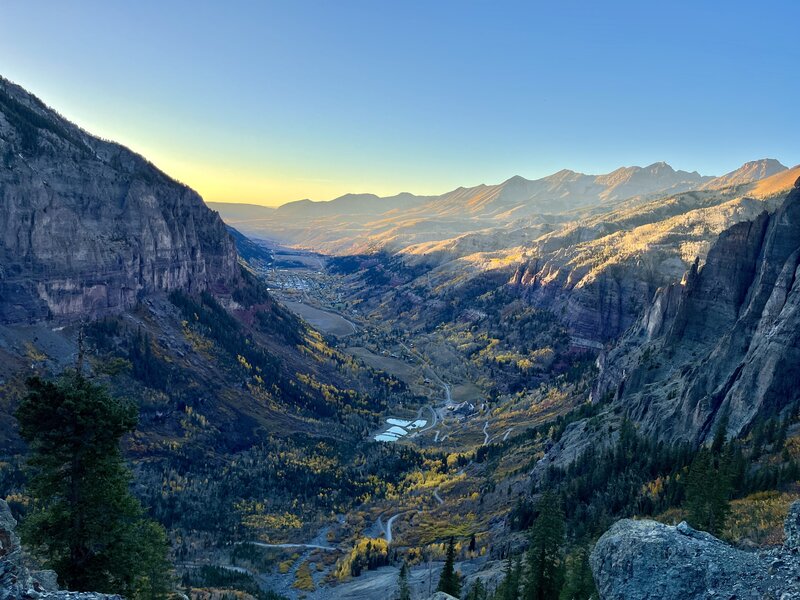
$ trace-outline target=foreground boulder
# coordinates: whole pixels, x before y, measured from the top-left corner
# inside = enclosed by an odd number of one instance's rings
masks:
[[[0,600],[121,600],[121,596],[116,596],[94,593],[81,593],[62,591],[58,590],[57,585],[56,574],[52,571],[31,571],[25,566],[23,553],[19,539],[15,532],[16,522],[12,516],[7,503],[0,498]]]
[[[753,599],[800,600],[800,500],[792,505],[785,525],[786,541],[782,547],[758,551],[739,550],[709,534],[695,530],[684,522],[674,527],[651,521],[620,520],[600,538],[591,556],[592,571],[602,600],[627,600],[634,599],[685,600],[714,598],[744,600]]]

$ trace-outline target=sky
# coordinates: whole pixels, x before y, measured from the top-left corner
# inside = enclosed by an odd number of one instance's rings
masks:
[[[800,163],[800,79],[796,28],[800,18],[800,1],[555,2],[450,1],[242,1],[0,0],[0,72],[94,134],[122,143],[143,154],[170,175],[198,190],[206,200],[274,205],[303,198],[324,200],[349,192],[434,194],[462,186],[500,182],[516,174],[534,179],[565,168],[592,174],[665,160],[674,167],[718,176],[751,159],[773,157],[790,166]]]

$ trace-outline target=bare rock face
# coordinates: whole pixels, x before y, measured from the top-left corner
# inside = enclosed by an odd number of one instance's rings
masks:
[[[664,600],[685,600],[718,598],[743,600],[771,598],[777,600],[800,600],[800,548],[798,544],[798,524],[800,520],[800,502],[795,502],[791,507],[786,526],[787,540],[783,547],[756,552],[739,550],[706,533],[694,530],[684,522],[675,527],[649,521],[620,520],[599,539],[591,556],[591,566],[601,600],[653,599]]]
[[[228,285],[238,278],[236,249],[219,216],[205,206],[198,194],[166,176],[143,158],[121,146],[92,137],[57,114],[21,88],[0,77],[0,323],[30,322],[48,318],[70,320],[131,307],[142,296],[155,291],[179,289],[193,291]]]
[[[800,185],[796,184],[779,209],[771,215],[764,213],[753,220],[736,224],[722,234],[710,251],[704,267],[693,266],[680,284],[660,289],[645,316],[601,362],[602,369],[593,397],[600,398],[612,394],[631,418],[647,432],[662,439],[701,442],[710,437],[724,417],[730,437],[744,433],[758,415],[778,415],[798,405],[800,392],[795,382],[800,381]]]
[[[758,161],[730,174],[730,184],[727,176],[705,190],[695,190],[653,200],[631,198],[620,203],[612,210],[605,210],[577,219],[535,239],[527,249],[528,261],[520,266],[510,280],[533,305],[553,310],[577,339],[587,339],[599,345],[614,341],[639,319],[658,289],[678,280],[698,257],[703,262],[710,247],[720,234],[736,223],[755,220],[764,210],[775,211],[783,199],[779,192],[767,194],[757,191],[754,198],[742,194],[750,191],[743,185],[787,169],[775,161]],[[786,191],[785,182],[777,186]]]
[[[56,576],[53,571],[30,571],[24,564],[24,558],[19,539],[15,532],[16,522],[12,515],[6,502],[0,498],[0,600],[35,600],[39,599],[58,600],[122,600],[120,596],[95,593],[78,593],[58,590]]]

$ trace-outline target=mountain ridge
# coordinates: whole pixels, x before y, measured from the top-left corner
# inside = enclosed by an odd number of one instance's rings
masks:
[[[780,208],[773,215],[763,211],[755,220],[739,222],[721,234],[701,269],[696,261],[681,282],[660,289],[640,322],[606,358],[594,395],[597,398],[610,391],[625,404],[631,417],[661,439],[706,440],[722,424],[731,438],[742,434],[752,424],[756,414],[782,413],[798,401],[797,390],[792,388],[800,362],[797,347],[800,290],[796,274],[800,263],[800,177]],[[659,386],[668,380],[671,386]]]
[[[785,167],[773,158],[750,162],[719,178],[674,169],[663,161],[644,166],[621,167],[602,175],[589,175],[566,169],[532,181],[517,174],[498,184],[459,187],[443,194],[432,196],[417,196],[407,193],[382,198],[372,194],[348,194],[329,201],[296,201],[274,209],[215,203],[210,204],[230,223],[249,235],[265,238],[284,244],[330,254],[349,254],[369,252],[378,249],[392,252],[403,251],[410,246],[438,242],[479,231],[521,227],[542,217],[568,219],[579,211],[592,209],[607,210],[622,202],[646,202],[653,199],[696,189],[708,191],[746,185],[761,178],[780,172]]]
[[[92,136],[64,118],[20,87],[0,78],[0,152],[4,167],[0,175],[0,322],[24,322],[49,318],[72,320],[132,307],[146,293],[179,289],[190,291],[236,286],[238,278],[236,249],[219,215],[208,208],[197,193],[163,173],[144,158],[121,145]]]
[[[693,180],[710,181],[714,177],[701,175],[695,171],[691,172],[673,169],[668,163],[661,161],[644,167],[634,166],[620,167],[606,174],[594,175],[577,172],[569,169],[563,169],[552,174],[535,179],[528,179],[520,175],[514,175],[498,184],[487,184],[483,183],[473,186],[461,186],[441,194],[429,195],[419,195],[409,192],[402,192],[388,196],[381,196],[371,193],[348,193],[329,200],[316,200],[304,199],[287,202],[275,207],[263,207],[269,211],[273,210],[289,214],[299,211],[305,213],[309,210],[318,210],[323,214],[329,214],[341,205],[345,206],[347,210],[351,210],[354,203],[361,202],[379,202],[383,206],[369,207],[375,209],[369,214],[376,214],[397,208],[396,202],[419,202],[432,201],[470,192],[475,193],[489,189],[503,188],[509,185],[529,184],[544,182],[558,182],[566,179],[583,178],[593,178],[598,181],[607,181],[611,182],[628,179],[638,173],[663,171]],[[213,202],[215,208],[223,208],[227,205],[261,207],[257,204]]]

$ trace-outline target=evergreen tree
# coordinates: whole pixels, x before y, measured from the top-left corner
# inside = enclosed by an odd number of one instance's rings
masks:
[[[561,547],[564,541],[565,529],[564,517],[557,497],[550,492],[545,492],[538,503],[538,515],[532,529],[530,546],[527,557],[528,569],[528,576],[525,587],[524,600],[557,600],[563,584],[563,560]]]
[[[494,600],[519,600],[520,592],[520,585],[522,577],[522,561],[519,555],[512,561],[511,555],[509,554],[504,570],[504,576],[502,581],[495,591],[493,596]]]
[[[436,591],[444,592],[456,598],[460,596],[461,588],[460,576],[455,570],[455,545],[454,538],[451,537],[448,544],[445,562]]]
[[[565,583],[560,595],[560,600],[588,600],[599,597],[598,595],[589,563],[589,557],[590,551],[588,547],[584,546],[579,546],[572,554],[569,558]]]
[[[399,573],[398,588],[398,594],[397,596],[398,600],[411,600],[411,594],[409,582],[409,569],[407,564],[404,560]]]
[[[487,590],[481,579],[477,578],[474,582],[466,596],[466,600],[487,600]]]
[[[707,531],[717,536],[723,531],[730,509],[729,499],[733,488],[732,476],[735,467],[731,450],[726,445],[718,453],[703,447],[697,454],[689,468],[686,478],[686,499],[687,519],[693,527]]]
[[[518,555],[514,562],[514,566],[512,571],[511,584],[508,591],[508,600],[518,600],[520,596],[520,589],[522,582],[522,573],[523,569],[522,560],[522,556]]]
[[[16,412],[22,437],[30,444],[29,466],[32,472],[28,490],[33,499],[33,508],[21,527],[23,540],[57,572],[60,581],[71,590],[116,593],[132,598],[157,598],[165,596],[168,586],[167,542],[163,528],[146,518],[140,504],[129,492],[130,474],[124,464],[119,446],[121,436],[131,431],[137,423],[136,406],[111,397],[104,388],[93,384],[77,372],[51,383],[35,377],[28,380],[28,393]]]
[[[510,555],[507,561],[504,579],[495,595],[496,600],[519,600],[520,590],[520,585],[522,577],[522,561],[520,555],[515,558],[513,564]]]
[[[715,432],[711,447],[712,453],[719,454],[723,449],[727,440],[727,429],[729,421],[728,411],[726,411],[721,416]]]
[[[512,567],[511,562],[511,555],[507,554],[505,565],[503,569],[503,577],[499,584],[496,588],[492,597],[495,600],[504,600],[505,598],[504,592],[508,584]]]

